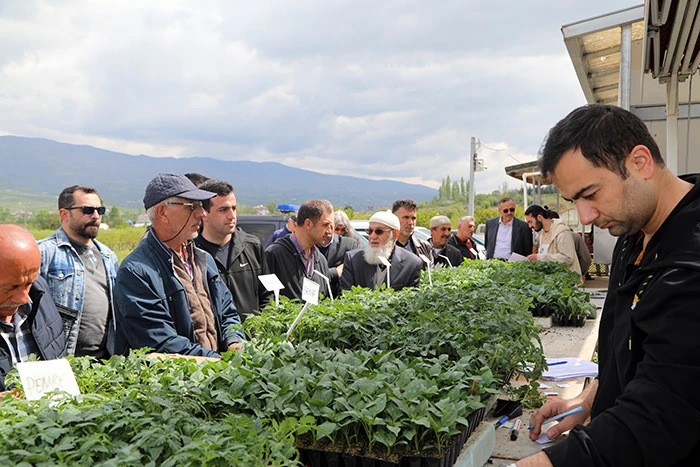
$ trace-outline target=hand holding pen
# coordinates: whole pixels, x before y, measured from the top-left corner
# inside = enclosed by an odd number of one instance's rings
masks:
[[[548,402],[531,417],[529,429],[531,439],[535,440],[540,436],[542,426],[552,421],[560,420],[560,423],[547,429],[547,435],[550,439],[554,439],[564,432],[569,430],[578,424],[584,423],[588,417],[590,410],[578,400],[557,400]]]

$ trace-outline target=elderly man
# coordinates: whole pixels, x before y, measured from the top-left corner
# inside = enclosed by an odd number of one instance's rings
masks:
[[[485,239],[487,254],[487,259],[496,258],[506,260],[510,259],[511,255],[515,253],[525,257],[532,253],[533,239],[532,233],[526,222],[519,219],[515,218],[515,202],[510,198],[504,198],[499,201],[499,209],[500,217],[488,219],[486,223],[486,228]]]
[[[458,225],[457,232],[448,240],[448,244],[457,248],[464,259],[479,259],[479,256],[476,245],[472,238],[475,231],[475,219],[471,216],[463,216],[458,221]]]
[[[28,361],[31,353],[46,361],[67,355],[65,337],[61,318],[52,301],[48,285],[39,275],[41,256],[33,236],[24,228],[11,224],[0,224],[0,336],[0,390],[5,390],[4,379],[16,363]]]
[[[633,114],[615,106],[589,105],[574,110],[550,131],[540,159],[540,168],[544,177],[550,176],[564,198],[575,202],[581,223],[596,225],[619,237],[614,250],[608,291],[599,331],[599,376],[575,399],[548,402],[532,416],[530,438],[537,439],[543,429],[543,420],[577,407],[583,407],[582,411],[564,418],[556,425],[546,425],[543,430],[552,439],[571,429],[567,438],[532,457],[519,461],[517,466],[625,466],[700,465],[700,399],[697,394],[700,381],[700,355],[697,344],[700,333],[700,315],[697,311],[700,293],[700,177],[696,174],[679,177],[666,167],[658,147],[643,121]]]
[[[267,291],[258,279],[260,275],[268,274],[267,264],[264,259],[264,253],[261,242],[256,236],[248,234],[237,226],[237,202],[233,187],[228,182],[209,179],[202,183],[200,189],[217,194],[214,198],[202,201],[207,214],[203,219],[202,232],[195,240],[195,244],[212,255],[221,276],[231,293],[241,321],[245,320],[248,315],[253,314],[267,306],[272,298],[272,293]]]
[[[448,243],[451,236],[451,222],[449,218],[443,215],[437,215],[432,218],[430,222],[431,242],[433,250],[434,266],[451,267],[458,267],[463,261],[462,255],[458,249]]]
[[[395,215],[387,211],[382,211],[372,215],[369,221],[368,235],[369,243],[364,249],[359,249],[348,252],[345,256],[343,273],[341,277],[340,285],[342,290],[348,290],[355,285],[368,288],[377,288],[387,283],[387,273],[389,273],[389,284],[393,290],[399,290],[405,287],[415,287],[419,286],[422,260],[402,248],[395,248],[395,242],[400,232],[400,221]],[[392,267],[387,268],[380,259],[382,257],[387,259]]]
[[[206,214],[201,202],[214,197],[216,193],[200,190],[183,175],[160,173],[147,185],[143,201],[152,226],[135,250],[124,260],[118,272],[115,290],[115,299],[117,306],[117,351],[124,354],[130,349],[149,347],[157,352],[216,357],[223,351],[239,348],[243,335],[232,328],[240,321],[230,293],[221,279],[213,259],[209,254],[195,246],[193,240],[197,235],[201,220]]]
[[[343,233],[349,233],[345,224],[341,223],[343,220],[347,220],[347,225],[350,225],[346,214],[342,211],[336,211],[334,214],[334,229],[335,233],[332,233],[323,239],[322,243],[318,244],[317,246],[326,259],[328,263],[332,293],[336,297],[340,292],[340,278],[342,274],[345,255],[348,251],[360,248],[359,240],[343,235],[338,234],[337,226],[343,226]]]
[[[58,204],[61,226],[57,232],[38,242],[41,258],[41,275],[49,285],[54,302],[62,307],[70,309],[76,318],[68,336],[68,352],[77,356],[91,356],[97,359],[107,359],[114,351],[114,337],[115,325],[113,299],[113,292],[118,266],[117,256],[105,245],[96,240],[105,209],[96,190],[90,187],[74,185],[63,190],[59,195]]]
[[[398,237],[395,241],[396,245],[409,251],[417,255],[422,254],[432,261],[433,259],[432,248],[428,242],[419,238],[414,235],[417,217],[417,203],[411,199],[402,199],[394,202],[392,206],[392,213],[396,215],[400,222],[400,233]],[[421,261],[423,270],[427,268],[427,264]]]
[[[328,287],[324,279],[319,276],[317,272],[328,278],[329,274],[327,261],[316,245],[333,235],[333,206],[326,200],[313,199],[304,202],[300,207],[297,216],[297,227],[292,234],[279,238],[265,250],[269,271],[275,274],[285,287],[279,292],[288,298],[302,300],[302,293],[303,279],[306,278],[320,284],[319,292],[325,295],[329,295]]]

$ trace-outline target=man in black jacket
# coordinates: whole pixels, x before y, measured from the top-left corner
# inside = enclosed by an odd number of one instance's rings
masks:
[[[433,250],[434,266],[440,265],[444,267],[458,267],[463,261],[463,256],[457,248],[448,243],[451,236],[451,222],[449,218],[443,215],[437,215],[432,218],[430,222],[431,242]]]
[[[619,238],[614,250],[608,291],[599,331],[599,377],[575,399],[549,402],[533,415],[530,437],[535,440],[542,430],[542,420],[582,405],[583,411],[562,419],[558,425],[544,427],[551,439],[570,429],[567,439],[519,462],[518,466],[575,466],[622,465],[627,466],[700,465],[700,398],[697,393],[700,382],[700,353],[696,344],[700,333],[700,315],[697,311],[700,294],[700,178],[697,174],[678,177],[666,167],[656,143],[643,122],[633,114],[615,106],[591,105],[576,109],[550,131],[540,161],[543,177],[550,175],[564,198],[575,201],[582,224],[596,224]],[[590,415],[591,421],[586,427],[582,425]]]
[[[272,298],[272,292],[268,292],[258,279],[259,275],[269,274],[261,242],[256,236],[248,234],[236,226],[237,220],[237,202],[233,188],[228,182],[210,179],[199,186],[203,190],[216,193],[216,197],[202,201],[207,214],[203,221],[201,234],[195,239],[195,244],[212,255],[222,278],[230,291],[241,321],[245,320],[248,315],[253,314],[267,306]]]
[[[65,337],[61,318],[52,300],[48,284],[39,275],[41,256],[33,236],[24,228],[11,224],[0,224],[0,336],[0,390],[5,390],[4,380],[6,375],[16,363],[28,361],[30,355],[35,354],[43,360],[48,360],[62,357],[67,354]]]
[[[332,293],[335,298],[340,294],[340,276],[342,275],[344,258],[346,252],[360,248],[359,241],[350,237],[342,236],[332,232],[328,238],[324,237],[323,242],[317,246],[326,259],[328,263]]]
[[[433,253],[432,248],[428,242],[417,237],[414,234],[417,218],[417,203],[411,199],[402,199],[394,202],[392,206],[392,212],[399,219],[400,225],[399,237],[395,241],[395,245],[405,249],[417,255],[422,254],[433,262]],[[427,264],[421,260],[422,269],[427,269]]]
[[[278,239],[265,250],[267,263],[270,273],[275,273],[285,288],[279,292],[289,298],[301,300],[303,279],[306,278],[320,284],[320,293],[329,296],[329,291],[325,281],[318,273],[328,278],[329,274],[328,265],[326,259],[318,249],[316,245],[323,242],[323,238],[331,235],[333,231],[333,208],[330,202],[323,200],[313,199],[305,202],[301,205],[297,214],[297,227],[294,233]]]

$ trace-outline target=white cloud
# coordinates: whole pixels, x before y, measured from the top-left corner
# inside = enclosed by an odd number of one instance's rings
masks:
[[[595,0],[585,3],[571,0],[535,0],[531,2],[452,0],[437,3],[411,0],[321,2],[317,0],[250,2],[180,0],[100,2],[88,0],[0,2],[0,132],[40,137],[131,153],[180,157],[197,156],[279,162],[306,169],[364,177],[397,179],[437,186],[445,175],[468,177],[469,140],[473,136],[503,152],[481,150],[489,170],[477,175],[477,190],[492,191],[508,180],[502,167],[516,163],[506,153],[524,161],[533,159],[548,129],[574,107],[585,103],[560,34],[561,25],[630,6],[620,0]]]

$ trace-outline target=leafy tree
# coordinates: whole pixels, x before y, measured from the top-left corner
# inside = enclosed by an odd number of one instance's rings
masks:
[[[113,206],[109,211],[106,216],[106,223],[112,228],[116,228],[121,226],[126,225],[126,222],[122,216],[121,212],[117,206]]]
[[[277,209],[277,204],[273,202],[271,202],[266,205],[267,210],[269,211],[270,215],[275,215],[280,214],[278,210]]]
[[[42,229],[46,229],[57,230],[61,225],[60,215],[56,212],[50,212],[46,210],[38,210],[35,215],[30,224],[33,228]]]

